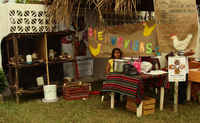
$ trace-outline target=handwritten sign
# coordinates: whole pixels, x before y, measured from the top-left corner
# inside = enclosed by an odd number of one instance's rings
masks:
[[[170,82],[179,81],[185,81],[186,79],[186,75],[188,66],[186,65],[188,65],[186,59],[187,61],[186,57],[182,56],[176,56],[174,57],[169,57],[168,60],[168,72],[169,80]]]
[[[187,48],[195,48],[197,37],[197,33],[198,29],[197,25],[198,25],[197,15],[196,0],[155,0],[155,8],[156,22],[157,26],[158,40],[161,52],[168,52],[177,50],[173,47],[173,42],[183,41],[184,42],[188,35],[188,34],[192,34],[193,36],[188,45]],[[174,39],[171,38],[172,35],[176,35],[176,38]]]
[[[117,26],[112,26],[103,28],[105,29],[92,28],[88,28],[88,35],[89,47],[91,54],[95,57],[110,57],[111,55],[112,49],[117,47],[121,49],[123,53],[123,56],[127,56],[144,55],[149,55],[147,56],[156,55],[160,55],[159,50],[157,39],[156,30],[155,31],[156,24],[152,22],[147,22],[149,23],[128,24]]]

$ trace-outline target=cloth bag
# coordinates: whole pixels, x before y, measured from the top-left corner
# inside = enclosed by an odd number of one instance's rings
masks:
[[[140,74],[141,70],[141,58],[137,60],[136,59],[133,63],[133,67],[134,66]]]
[[[130,64],[124,64],[123,67],[123,73],[126,75],[137,75],[138,73],[137,69],[132,65]]]

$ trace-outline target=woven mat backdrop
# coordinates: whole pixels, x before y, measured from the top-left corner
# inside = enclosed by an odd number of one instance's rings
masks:
[[[167,53],[173,51],[178,48],[174,48],[173,41],[176,40],[176,42],[180,41],[184,42],[186,42],[182,44],[187,46],[186,47],[185,49],[194,49],[196,44],[197,39],[198,23],[197,11],[196,4],[196,0],[155,0],[155,14],[156,18],[157,30],[158,40],[161,52],[165,52]],[[174,39],[170,38],[174,35]],[[187,44],[187,40],[189,40],[188,45]],[[175,47],[178,45],[176,43]]]

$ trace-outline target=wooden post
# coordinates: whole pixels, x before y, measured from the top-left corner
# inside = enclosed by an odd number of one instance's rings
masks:
[[[161,87],[160,90],[160,111],[163,111],[164,99],[164,87]]]
[[[14,61],[16,65],[15,68],[15,86],[14,84],[16,91],[15,90],[16,99],[16,103],[19,104],[19,91],[18,93],[19,87],[19,82],[18,67],[18,60],[19,62],[18,57],[19,53],[18,46],[18,41],[15,36],[11,37],[13,38],[14,52],[14,57],[15,57]]]
[[[142,115],[143,110],[142,112],[143,102],[141,102],[137,108],[136,111],[136,115],[137,117],[141,117]]]
[[[191,99],[191,84],[193,84],[189,81],[188,80],[187,93],[187,101],[190,101]]]
[[[50,83],[49,74],[48,61],[48,54],[47,41],[47,34],[45,32],[44,36],[45,48],[45,58],[46,68],[47,80],[48,86]]]
[[[178,85],[179,87],[178,83],[179,84],[178,80],[176,80],[174,86],[174,112],[177,112],[178,110]]]
[[[115,96],[114,92],[111,92],[111,109],[114,109],[114,96]]]

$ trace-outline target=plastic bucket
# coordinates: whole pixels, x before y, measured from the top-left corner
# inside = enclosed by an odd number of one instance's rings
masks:
[[[56,85],[45,85],[43,86],[44,94],[44,100],[49,101],[47,100],[54,101],[52,100],[57,100],[57,90]]]

